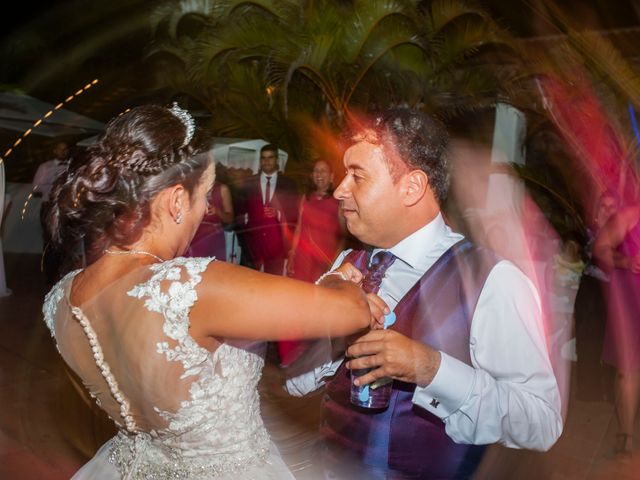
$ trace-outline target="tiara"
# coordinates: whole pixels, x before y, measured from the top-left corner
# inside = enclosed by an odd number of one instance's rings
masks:
[[[184,140],[181,146],[181,148],[189,144],[193,137],[195,130],[195,122],[193,118],[188,111],[178,106],[177,102],[173,102],[173,104],[169,111],[182,122],[184,126],[186,131]]]

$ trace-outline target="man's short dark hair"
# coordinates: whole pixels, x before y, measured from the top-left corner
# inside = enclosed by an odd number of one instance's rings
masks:
[[[275,152],[277,156],[278,152],[278,148],[276,145],[272,144],[267,144],[260,148],[260,153],[261,155],[264,151],[268,151]]]
[[[441,206],[447,196],[449,181],[449,167],[448,152],[449,136],[445,127],[440,121],[421,111],[403,107],[393,107],[375,114],[371,120],[357,126],[356,133],[352,137],[352,141],[365,141],[375,144],[379,144],[383,149],[391,177],[395,181],[408,168],[422,170],[427,174],[431,188],[438,202]]]

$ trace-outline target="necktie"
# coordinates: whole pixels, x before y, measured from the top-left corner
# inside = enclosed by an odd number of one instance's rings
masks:
[[[270,183],[271,177],[267,175],[266,179],[267,183],[266,184],[264,205],[268,206],[269,204],[270,206],[271,192],[271,187]]]
[[[362,285],[363,290],[367,293],[377,293],[380,287],[380,284],[388,267],[395,261],[396,257],[391,252],[385,251],[381,251],[376,253],[371,261],[371,264],[368,271],[363,280]]]

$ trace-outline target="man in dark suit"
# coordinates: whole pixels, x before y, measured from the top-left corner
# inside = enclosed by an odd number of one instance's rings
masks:
[[[283,275],[284,261],[289,248],[290,233],[294,229],[298,214],[299,197],[295,183],[278,171],[278,148],[271,144],[267,144],[260,149],[260,173],[249,178],[244,186],[240,209],[241,221],[240,230],[246,255],[243,254],[244,263],[258,270],[262,268],[264,272]]]

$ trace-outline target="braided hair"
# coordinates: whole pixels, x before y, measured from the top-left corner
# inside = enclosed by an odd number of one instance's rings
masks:
[[[110,121],[100,142],[88,149],[85,156],[72,162],[67,172],[58,179],[52,191],[52,207],[47,218],[47,224],[52,240],[58,249],[65,253],[67,269],[77,266],[78,251],[87,265],[98,259],[106,249],[113,245],[118,246],[130,245],[139,239],[151,219],[150,204],[157,194],[168,187],[181,184],[190,195],[194,191],[211,159],[195,145],[197,141],[190,138],[189,126],[169,109],[160,106],[148,105],[134,108]]]

